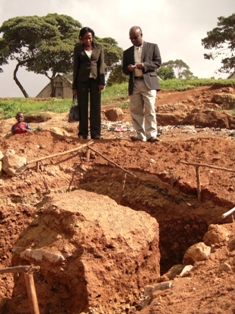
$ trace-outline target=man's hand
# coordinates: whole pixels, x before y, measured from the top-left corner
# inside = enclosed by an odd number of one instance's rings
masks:
[[[72,90],[73,95],[77,95],[77,90],[75,89]]]
[[[136,65],[136,69],[143,70],[144,68],[144,64],[143,63],[139,63],[137,64]]]
[[[131,64],[129,64],[128,67],[127,67],[130,72],[133,72],[135,70],[136,66]]]

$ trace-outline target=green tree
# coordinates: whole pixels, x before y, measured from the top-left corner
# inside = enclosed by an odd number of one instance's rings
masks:
[[[175,61],[171,60],[167,62],[162,63],[162,66],[170,69],[173,71],[176,78],[185,79],[193,78],[194,76],[192,72],[191,72],[189,67],[185,62],[180,59],[176,59]],[[159,73],[158,71],[157,73]]]
[[[122,72],[122,64],[117,64],[117,65],[113,67],[111,72],[110,73],[107,83],[107,86],[110,86],[114,84],[120,84],[128,81],[128,77]]]
[[[27,93],[20,82],[17,77],[17,73],[20,67],[24,66],[27,71],[32,71],[37,74],[45,75],[50,81],[51,85],[51,97],[55,97],[55,91],[54,80],[57,74],[62,74],[71,73],[73,69],[73,55],[74,47],[78,42],[79,33],[82,26],[79,22],[68,16],[55,14],[49,14],[43,17],[34,16],[16,17],[5,21],[0,28],[0,33],[4,34],[0,40],[0,66],[9,63],[9,60],[16,60],[17,64],[14,71],[14,79],[24,96],[28,97]],[[121,60],[123,50],[119,47],[114,39],[109,37],[101,39],[97,37],[94,39],[99,43],[103,45],[106,68],[106,73],[110,73]],[[3,68],[0,68],[1,73]]]
[[[114,39],[110,37],[106,37],[104,38],[96,38],[96,41],[103,46],[105,59],[106,72],[106,76],[108,77],[107,85],[111,85],[115,83],[120,83],[124,81],[126,81],[126,77],[124,75],[121,70],[121,66],[120,66],[123,54],[123,50],[122,48],[118,46],[118,44],[115,39]]]
[[[158,69],[157,70],[157,74],[162,80],[173,79],[175,78],[175,74],[173,68],[171,67],[166,66],[162,66]]]
[[[120,62],[122,58],[123,53],[123,49],[119,47],[117,42],[113,38],[109,37],[104,37],[106,38],[96,38],[96,41],[103,46],[105,59],[106,73],[112,72],[113,68],[115,68]]]
[[[45,74],[51,81],[52,86],[54,86],[53,81],[55,77],[56,73],[65,73],[71,70],[73,48],[77,39],[81,25],[80,23],[65,15],[49,14],[44,17],[33,16],[17,17],[5,21],[0,28],[0,33],[4,34],[0,40],[0,65],[7,64],[11,60],[16,60],[17,64],[15,68],[13,78],[25,97],[29,96],[17,78],[17,72],[20,67],[25,66],[27,71],[32,71],[38,74]]]
[[[235,45],[235,13],[227,17],[220,16],[218,19],[217,27],[211,31],[207,32],[207,37],[203,38],[201,42],[205,49],[213,50],[209,53],[203,55],[205,59],[214,59],[219,56],[223,56],[221,61],[222,65],[218,72],[225,73],[235,73],[235,57],[234,53]]]
[[[82,26],[79,22],[68,16],[64,15],[53,14],[49,14],[43,18],[47,23],[57,28],[58,30],[58,35],[51,38],[50,42],[44,41],[40,42],[40,53],[37,54],[37,58],[28,62],[26,70],[45,75],[50,81],[51,85],[51,97],[55,97],[55,87],[54,80],[57,74],[64,74],[72,72],[73,58],[73,53],[74,47],[77,42],[80,30]]]

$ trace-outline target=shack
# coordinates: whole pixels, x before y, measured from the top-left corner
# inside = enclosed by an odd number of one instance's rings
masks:
[[[59,74],[55,77],[54,83],[55,85],[55,97],[58,98],[68,98],[68,99],[72,98],[72,74],[65,75]],[[50,97],[51,93],[51,83],[48,83],[40,92],[36,97],[37,98],[46,98]]]

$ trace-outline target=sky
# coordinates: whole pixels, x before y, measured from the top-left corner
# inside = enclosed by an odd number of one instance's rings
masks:
[[[210,60],[205,60],[203,54],[210,52],[201,45],[201,40],[207,36],[207,32],[211,30],[217,26],[219,16],[229,16],[235,12],[235,0],[131,0],[24,0],[0,0],[0,25],[7,20],[19,16],[44,16],[50,13],[64,14],[70,16],[78,21],[84,26],[88,26],[94,30],[96,35],[100,38],[107,37],[112,37],[117,41],[119,46],[125,50],[131,46],[129,38],[129,30],[132,26],[137,25],[141,27],[143,32],[143,39],[148,42],[157,43],[161,52],[162,62],[179,59],[183,60],[189,67],[191,72],[196,76],[200,78],[205,78],[218,77],[226,78],[226,75],[216,74],[221,65],[220,59]],[[35,97],[50,81],[44,76],[28,72],[21,68],[18,71],[17,77],[30,97]],[[8,65],[3,66],[3,73],[0,73],[0,97],[23,97],[23,95],[13,79],[13,72],[15,67],[15,63],[11,61]]]

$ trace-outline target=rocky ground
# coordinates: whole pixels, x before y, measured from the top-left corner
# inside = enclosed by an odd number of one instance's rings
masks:
[[[0,121],[0,151],[14,150],[17,155],[26,157],[27,165],[15,176],[11,177],[2,172],[0,180],[0,267],[7,267],[12,265],[12,247],[21,233],[29,224],[35,211],[35,206],[45,195],[77,189],[82,189],[100,194],[107,195],[121,205],[128,206],[135,210],[144,210],[158,220],[160,229],[161,274],[164,275],[171,266],[181,263],[184,253],[189,246],[197,242],[201,242],[210,224],[225,224],[234,235],[233,215],[222,220],[221,215],[235,206],[235,169],[234,164],[235,136],[235,118],[230,113],[235,95],[235,87],[204,87],[182,92],[159,92],[156,102],[156,107],[160,142],[151,143],[139,142],[132,143],[128,137],[136,134],[132,128],[129,109],[123,109],[116,122],[107,119],[109,108],[119,108],[119,102],[103,108],[102,117],[102,139],[91,143],[89,139],[83,141],[77,140],[77,122],[68,123],[66,114],[49,113],[42,115],[26,117],[33,131],[24,135],[10,136],[9,131],[15,119]],[[235,267],[234,252],[222,241],[213,246],[212,254],[208,260],[197,264],[189,276],[175,282],[171,289],[155,292],[151,304],[142,309],[136,307],[136,312],[146,313],[235,313],[235,282],[234,275]],[[10,301],[14,284],[10,274],[0,275],[0,313],[6,313],[7,305]],[[199,190],[195,167],[201,164],[199,170],[200,180]],[[226,271],[221,270],[221,263],[228,263],[231,267]],[[88,159],[86,144],[90,146],[90,159]],[[86,145],[77,151],[76,148],[82,145]],[[103,210],[101,206],[94,210]],[[68,150],[69,154],[61,154]]]

